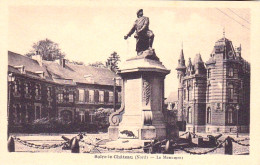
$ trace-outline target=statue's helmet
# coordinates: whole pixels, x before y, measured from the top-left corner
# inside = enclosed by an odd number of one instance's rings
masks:
[[[140,12],[143,12],[143,9],[139,9],[137,12],[137,16]]]

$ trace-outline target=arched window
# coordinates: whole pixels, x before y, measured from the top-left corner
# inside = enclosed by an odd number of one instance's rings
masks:
[[[227,116],[227,123],[231,124],[232,122],[233,124],[233,111],[230,107],[230,109],[228,109]]]
[[[228,94],[229,100],[231,100],[232,102],[234,94],[234,89],[233,84],[229,84],[228,87]]]
[[[187,117],[187,123],[192,123],[192,111],[190,107],[188,108]]]
[[[210,106],[207,110],[207,123],[211,123],[211,111]]]
[[[234,69],[231,67],[230,67],[228,72],[228,76],[231,77],[233,77],[234,73]]]

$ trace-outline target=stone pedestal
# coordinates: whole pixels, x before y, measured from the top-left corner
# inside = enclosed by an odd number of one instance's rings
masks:
[[[148,58],[144,55],[127,60],[122,66],[118,73],[120,74],[123,80],[122,95],[122,107],[116,112],[110,116],[109,137],[113,140],[118,138],[121,139],[136,139],[143,140],[162,139],[166,138],[166,123],[162,112],[164,104],[164,80],[166,75],[170,73],[170,71],[166,69],[155,55]]]

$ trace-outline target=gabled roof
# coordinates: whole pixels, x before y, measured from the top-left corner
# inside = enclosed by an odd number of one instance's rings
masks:
[[[11,66],[13,67],[11,68],[18,70],[15,67],[24,65],[26,71],[26,75],[31,74],[39,78],[40,76],[37,75],[36,72],[40,72],[39,71],[44,73],[45,77],[44,79],[49,80],[51,80],[51,76],[47,70],[45,66],[40,66],[40,64],[35,60],[25,56],[9,51],[8,52],[8,65]],[[10,69],[10,68],[11,67],[7,68]]]
[[[118,77],[120,77],[118,75],[107,68],[98,68],[90,66],[72,64],[67,62],[65,67],[62,67],[61,65],[54,61],[48,61],[42,60],[42,66],[35,60],[25,56],[9,51],[8,52],[8,70],[12,72],[19,73],[21,72],[14,66],[21,66],[21,65],[25,66],[25,70],[26,70],[25,74],[30,77],[36,78],[40,78],[40,77],[36,72],[40,71],[44,72],[45,78],[46,80],[55,82],[61,84],[68,84],[72,85],[77,83],[94,84],[106,85],[110,85],[110,86],[114,84],[113,78]]]

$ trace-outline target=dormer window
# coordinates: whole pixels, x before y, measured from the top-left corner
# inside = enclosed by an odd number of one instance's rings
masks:
[[[38,74],[41,78],[45,78],[44,72],[42,71],[37,71],[36,74]]]
[[[19,66],[13,66],[18,69],[20,73],[25,74],[25,66],[23,65]]]

